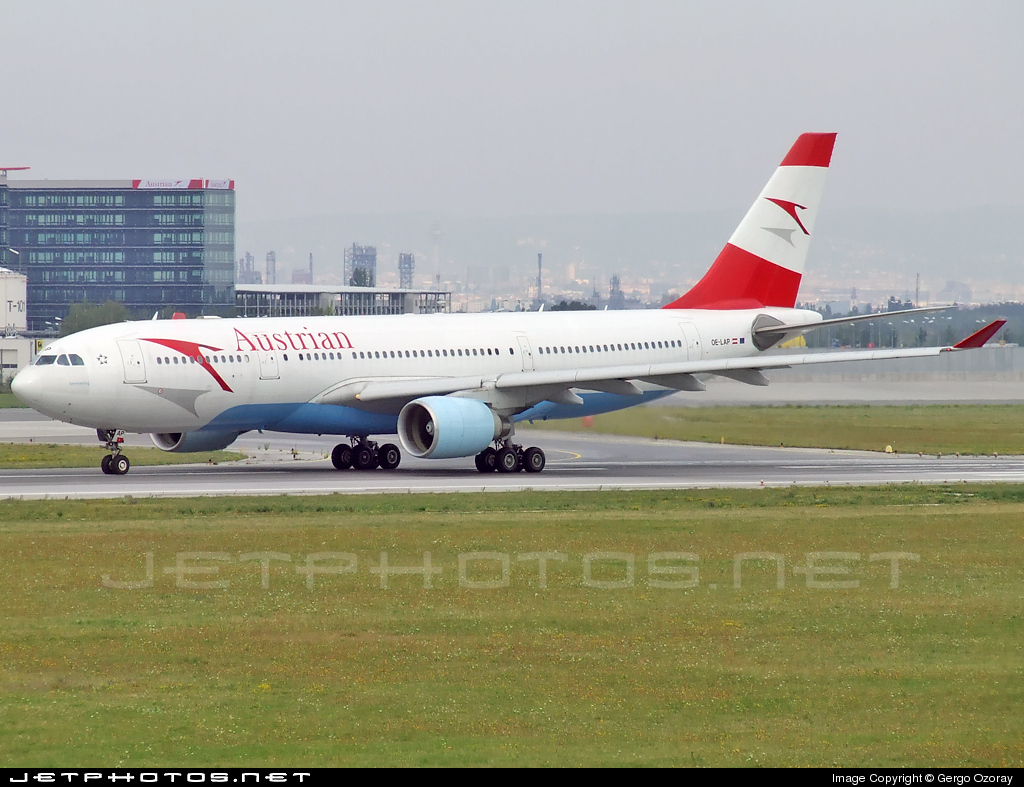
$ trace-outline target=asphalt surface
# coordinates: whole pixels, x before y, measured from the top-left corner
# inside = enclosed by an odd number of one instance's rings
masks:
[[[447,460],[417,460],[404,456],[397,471],[335,471],[328,457],[336,439],[302,435],[245,434],[234,444],[251,456],[242,462],[212,466],[200,465],[133,467],[127,476],[104,476],[97,465],[104,452],[93,431],[55,422],[26,410],[0,410],[0,440],[95,444],[97,467],[81,469],[0,470],[0,498],[67,498],[224,496],[229,495],[371,494],[386,492],[477,492],[481,491],[721,488],[802,485],[870,485],[899,483],[1024,482],[1024,456],[978,457],[891,455],[864,452],[701,444],[599,435],[520,431],[517,435],[524,445],[538,445],[547,453],[547,467],[541,474],[480,474],[470,458]],[[129,435],[125,452],[130,458],[133,445],[151,445],[145,436]]]

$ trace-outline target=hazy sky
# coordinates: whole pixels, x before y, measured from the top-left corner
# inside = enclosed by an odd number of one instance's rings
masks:
[[[666,212],[747,206],[800,131],[840,132],[824,206],[953,209],[977,205],[1024,206],[1024,2],[741,2],[513,0],[215,2],[0,0],[0,165],[31,165],[31,178],[235,178],[240,222],[283,216],[419,211],[477,215]]]

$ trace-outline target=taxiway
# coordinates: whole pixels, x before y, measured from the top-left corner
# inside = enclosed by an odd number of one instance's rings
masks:
[[[751,487],[801,485],[870,485],[904,483],[1024,482],[1024,457],[887,455],[865,452],[704,444],[587,434],[522,432],[523,441],[538,445],[547,452],[548,466],[542,474],[481,474],[474,469],[472,458],[434,461],[405,457],[397,471],[336,471],[328,459],[334,437],[245,434],[234,445],[249,454],[249,459],[230,464],[133,467],[128,476],[103,476],[98,466],[102,451],[94,432],[51,421],[26,410],[0,411],[0,440],[95,444],[97,466],[84,469],[0,470],[0,498],[42,499],[51,498],[174,497],[240,495],[373,494],[385,493],[515,491],[524,489],[562,491]],[[149,445],[148,437],[131,435],[125,452],[131,456],[131,445]]]

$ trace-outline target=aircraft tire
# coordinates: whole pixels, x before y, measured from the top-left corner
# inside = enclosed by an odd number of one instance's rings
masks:
[[[353,467],[358,470],[371,470],[376,468],[378,464],[377,457],[372,449],[367,446],[359,446],[353,450]]]
[[[527,473],[538,473],[542,471],[546,464],[546,458],[544,453],[539,447],[530,447],[524,452],[522,464]]]
[[[521,465],[518,453],[514,448],[506,447],[498,451],[496,457],[496,466],[498,471],[502,473],[514,473],[518,471]]]
[[[101,461],[101,469],[103,473],[108,475],[112,474],[111,465],[112,456],[108,454],[103,457]]]
[[[493,447],[488,447],[483,451],[476,455],[475,460],[478,471],[484,473],[493,472],[497,469],[496,464],[497,453]]]
[[[346,470],[352,467],[353,463],[353,450],[351,446],[346,444],[340,444],[334,447],[331,456],[332,463],[337,470]]]
[[[379,465],[381,469],[390,471],[395,469],[399,466],[401,459],[401,454],[399,448],[393,444],[385,444],[378,449],[378,454]]]
[[[111,459],[110,466],[112,474],[123,475],[127,474],[130,468],[130,462],[126,455],[120,454]]]

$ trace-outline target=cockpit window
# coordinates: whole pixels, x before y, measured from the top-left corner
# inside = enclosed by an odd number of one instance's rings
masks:
[[[51,365],[55,363],[58,357],[54,355],[40,355],[36,361],[36,365]]]
[[[76,354],[70,354],[68,356],[72,366],[85,366],[84,360],[80,356]]]
[[[67,355],[63,354],[57,358],[57,364],[63,366],[70,366],[70,362]]]

